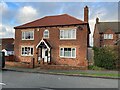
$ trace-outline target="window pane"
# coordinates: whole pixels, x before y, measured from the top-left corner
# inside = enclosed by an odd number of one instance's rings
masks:
[[[22,32],[22,39],[26,38],[24,36],[24,32]]]
[[[75,57],[75,48],[73,48],[72,51],[72,57]]]
[[[76,38],[75,37],[76,33],[75,35],[75,30],[72,30],[72,38]]]
[[[71,38],[72,34],[71,36],[72,32],[70,29],[68,32],[68,38]]]
[[[30,47],[28,47],[27,50],[27,54],[30,55]]]
[[[61,48],[60,51],[60,56],[64,56],[63,53],[63,48]]]
[[[67,48],[69,52],[70,50],[71,52],[71,48]]]
[[[31,48],[31,55],[33,55],[33,48]]]
[[[44,32],[44,37],[47,38],[49,37],[49,32],[50,31],[46,30]]]
[[[24,48],[22,48],[22,55],[24,55]]]
[[[64,31],[62,30],[60,30],[60,38],[63,38],[64,36]]]
[[[33,36],[33,32],[30,32],[30,37],[32,40]]]
[[[68,38],[68,31],[66,29],[64,32],[64,38]]]

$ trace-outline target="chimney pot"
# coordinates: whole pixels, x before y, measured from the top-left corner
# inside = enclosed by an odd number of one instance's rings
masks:
[[[96,21],[96,23],[99,23],[99,18],[97,16]]]

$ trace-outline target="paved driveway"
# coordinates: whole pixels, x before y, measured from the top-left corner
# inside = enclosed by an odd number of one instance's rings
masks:
[[[9,71],[3,71],[2,74],[2,79],[3,81],[2,82],[7,85],[3,85],[3,88],[118,88],[118,80],[114,79],[105,79],[97,78],[81,77],[66,76],[58,75],[50,75],[46,74],[32,73],[17,72]]]

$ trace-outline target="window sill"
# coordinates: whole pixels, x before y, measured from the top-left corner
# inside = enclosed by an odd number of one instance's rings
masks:
[[[72,39],[68,38],[60,38],[60,40],[76,40],[76,38],[70,38]]]
[[[60,56],[60,58],[66,58],[75,59],[77,57],[66,57],[62,56],[64,57]]]
[[[43,37],[43,39],[49,39],[49,37]]]
[[[106,40],[114,40],[112,39],[103,39]]]
[[[35,40],[33,39],[21,39],[24,41],[31,40]]]
[[[20,56],[27,57],[32,57],[34,55],[22,55]]]

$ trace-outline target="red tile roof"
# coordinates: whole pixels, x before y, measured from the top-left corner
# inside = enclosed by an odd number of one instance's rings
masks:
[[[88,22],[85,22],[76,18],[71,16],[67,14],[63,14],[61,15],[51,16],[47,16],[42,18],[28,23],[15,27],[14,28],[16,29],[23,28],[27,28],[30,27],[28,28],[35,27],[44,27],[53,26],[68,25],[69,25],[84,24]]]

